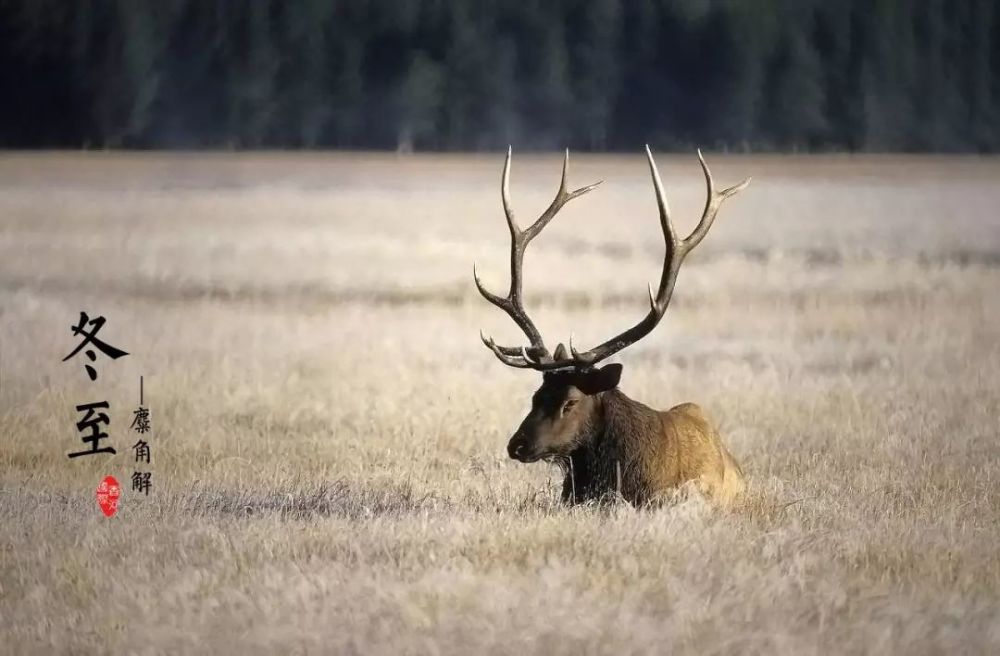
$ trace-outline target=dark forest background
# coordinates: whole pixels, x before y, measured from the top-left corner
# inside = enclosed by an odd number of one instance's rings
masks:
[[[291,148],[494,149],[516,142],[519,148],[633,149],[646,141],[661,149],[709,148],[744,150],[992,151],[1000,150],[1000,8],[995,0],[395,0],[0,0],[0,147],[141,148]]]

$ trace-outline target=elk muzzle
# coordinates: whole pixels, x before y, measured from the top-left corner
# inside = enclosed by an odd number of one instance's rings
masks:
[[[541,458],[536,454],[536,450],[522,431],[519,431],[512,436],[507,447],[509,458],[525,463],[535,462]]]

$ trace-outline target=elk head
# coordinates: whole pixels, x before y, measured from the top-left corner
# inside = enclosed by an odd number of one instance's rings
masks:
[[[601,429],[601,395],[617,387],[622,371],[622,365],[612,364],[597,368],[597,364],[645,336],[660,322],[670,301],[682,261],[705,237],[723,201],[747,187],[751,178],[729,188],[716,192],[710,171],[699,149],[698,156],[706,181],[707,199],[700,222],[687,238],[679,238],[673,227],[662,183],[648,145],[646,151],[665,242],[665,257],[657,292],[649,285],[649,311],[637,324],[587,351],[578,352],[570,337],[568,350],[561,342],[552,353],[547,349],[538,330],[525,311],[522,299],[522,266],[525,249],[566,203],[596,188],[600,182],[572,191],[567,188],[568,149],[564,158],[561,182],[555,199],[535,222],[523,230],[516,222],[511,208],[509,186],[511,150],[507,152],[502,174],[501,196],[511,239],[510,267],[511,281],[507,295],[502,297],[492,293],[483,286],[474,267],[475,283],[480,293],[491,303],[507,313],[530,340],[527,346],[500,346],[480,333],[481,340],[503,364],[518,368],[528,368],[543,372],[543,383],[533,396],[531,409],[507,445],[510,457],[525,462],[564,457],[596,435]]]

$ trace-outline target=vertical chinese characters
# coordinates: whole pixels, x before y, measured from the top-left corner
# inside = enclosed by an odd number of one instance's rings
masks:
[[[140,403],[137,409],[133,411],[133,420],[130,428],[141,436],[132,448],[135,453],[135,463],[145,462],[147,465],[151,463],[151,451],[150,444],[142,437],[151,432],[152,427],[149,409],[145,404],[144,397],[144,379],[140,375]],[[151,472],[145,472],[135,471],[132,476],[132,491],[143,493],[148,497],[151,487]]]
[[[101,444],[102,440],[109,439],[109,434],[102,429],[110,425],[110,403],[104,400],[76,405],[76,412],[85,414],[76,424],[82,442],[89,445],[88,449],[69,453],[68,457],[72,459],[77,457],[104,453],[113,454],[117,453],[113,446]],[[97,369],[91,364],[97,361],[97,351],[114,361],[129,354],[99,339],[97,335],[106,322],[103,315],[91,320],[86,312],[81,311],[78,324],[71,327],[73,335],[83,337],[75,349],[63,358],[63,362],[71,359],[82,351],[89,361],[84,367],[91,382],[96,381],[98,376]]]

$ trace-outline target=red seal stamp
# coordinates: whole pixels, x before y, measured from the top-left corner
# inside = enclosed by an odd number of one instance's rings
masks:
[[[106,517],[111,517],[117,512],[119,499],[121,494],[121,489],[117,480],[112,476],[107,476],[102,480],[97,489],[96,496],[99,507]]]

